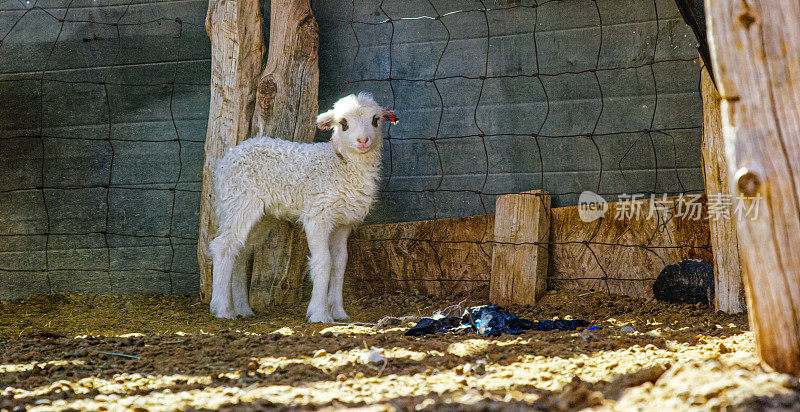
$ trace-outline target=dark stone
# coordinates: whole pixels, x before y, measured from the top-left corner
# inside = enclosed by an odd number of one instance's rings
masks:
[[[712,265],[706,262],[697,260],[683,260],[677,264],[669,265],[662,270],[653,286],[653,294],[656,299],[665,302],[694,304],[699,303],[711,306],[714,301],[714,275]]]

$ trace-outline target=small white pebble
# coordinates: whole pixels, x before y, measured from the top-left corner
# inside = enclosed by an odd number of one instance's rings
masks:
[[[383,351],[380,349],[373,348],[369,350],[364,352],[360,356],[360,363],[364,364],[381,363],[388,359],[383,355]]]

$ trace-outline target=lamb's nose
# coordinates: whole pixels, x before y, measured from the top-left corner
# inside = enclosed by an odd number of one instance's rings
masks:
[[[368,142],[368,138],[366,137],[362,137],[364,138],[359,138],[358,137],[357,142],[361,144],[366,144]]]

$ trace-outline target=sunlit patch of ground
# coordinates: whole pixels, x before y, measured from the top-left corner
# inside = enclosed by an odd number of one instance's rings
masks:
[[[420,296],[389,295],[348,301],[346,306],[357,325],[311,325],[305,322],[302,306],[234,321],[211,318],[206,305],[193,298],[144,296],[124,297],[52,296],[0,303],[0,410],[22,406],[44,410],[304,409],[369,407],[378,410],[450,409],[543,410],[636,410],[795,409],[800,408],[800,386],[796,378],[762,369],[755,356],[753,338],[744,315],[727,315],[688,305],[669,305],[595,293],[562,291],[548,294],[536,308],[511,308],[528,319],[583,318],[600,328],[567,332],[527,332],[521,335],[486,338],[473,334],[444,334],[415,338],[403,336],[410,323],[379,330],[369,326],[385,316],[425,315],[466,298],[437,301]],[[483,303],[484,296],[467,297],[467,304]],[[369,363],[369,351],[380,354]]]

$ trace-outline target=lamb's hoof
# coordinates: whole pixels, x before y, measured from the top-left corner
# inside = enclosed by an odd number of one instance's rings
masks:
[[[235,314],[233,310],[230,306],[222,304],[217,304],[213,301],[210,306],[211,313],[218,318],[222,318],[233,319],[235,318]]]
[[[328,311],[326,306],[317,304],[310,303],[307,308],[306,315],[307,319],[311,317],[315,314],[320,314],[324,313]]]
[[[332,323],[333,319],[329,313],[321,313],[323,314],[316,313],[318,314],[313,314],[309,316],[308,321],[312,323]]]
[[[248,306],[247,307],[241,308],[237,308],[235,312],[236,315],[239,316],[245,317],[254,316],[254,313],[252,309]]]
[[[343,308],[335,308],[333,309],[332,310],[332,315],[333,319],[343,321],[349,320],[350,318],[344,310]]]

